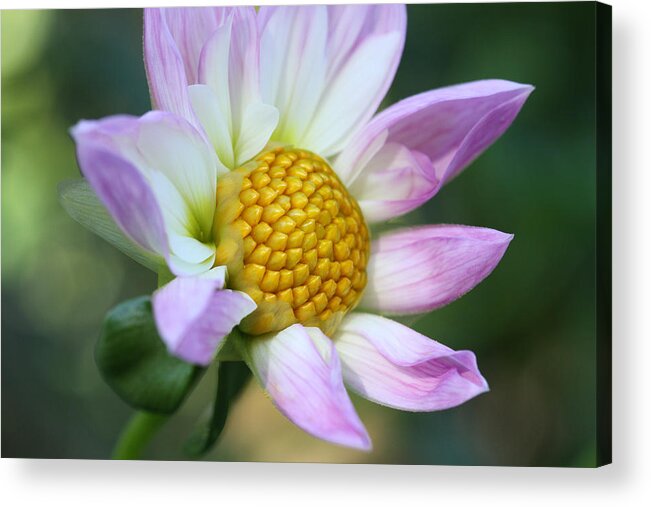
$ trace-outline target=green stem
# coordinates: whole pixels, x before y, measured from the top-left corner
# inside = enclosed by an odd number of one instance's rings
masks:
[[[167,421],[168,416],[150,413],[142,411],[134,414],[122,432],[113,450],[112,459],[121,460],[131,460],[138,459],[141,453],[157,431]]]

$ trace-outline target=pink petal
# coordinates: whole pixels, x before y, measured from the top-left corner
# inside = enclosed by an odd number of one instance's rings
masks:
[[[227,167],[234,168],[248,161],[264,148],[277,124],[278,113],[274,107],[262,103],[260,93],[260,81],[259,77],[260,55],[255,10],[251,9],[234,9],[221,26],[217,28],[203,46],[199,63],[199,85],[192,86],[189,93],[193,107],[220,159]]]
[[[295,324],[275,335],[263,337],[246,337],[240,342],[243,346],[245,358],[263,388],[267,391],[277,408],[297,426],[316,437],[333,443],[365,450],[371,449],[370,439],[353,406],[343,384],[340,362],[332,342],[317,328],[308,328]]]
[[[203,131],[192,107],[187,87],[199,82],[199,70],[202,51],[210,38],[230,17],[234,16],[236,20],[250,20],[250,23],[237,23],[238,32],[234,34],[232,45],[243,54],[250,50],[242,42],[258,35],[247,28],[255,25],[255,12],[252,7],[234,8],[221,8],[157,8],[145,9],[144,24],[144,43],[145,65],[154,107],[172,112],[186,119],[203,134]],[[247,79],[257,84],[257,69],[252,69],[250,65],[246,69]],[[244,82],[241,87],[244,94],[249,87]],[[257,45],[254,49],[257,66]]]
[[[255,302],[247,295],[241,292],[223,289],[225,278],[225,268],[217,268],[219,276],[201,276],[176,278],[153,294],[152,303],[157,328],[170,353],[190,363],[206,366],[211,362],[222,344],[223,340],[242,319],[256,309]]]
[[[360,206],[367,221],[372,222],[379,222],[405,213],[419,206],[431,198],[439,188],[439,182],[434,175],[434,170],[428,157],[417,151],[407,149],[404,145],[395,143],[385,143],[367,165],[365,170],[349,188],[352,194],[358,196]]]
[[[488,390],[488,385],[478,370],[474,354],[469,351],[455,351],[399,323],[376,315],[353,313],[345,318],[335,338],[336,348],[342,361],[344,378],[348,386],[369,400],[394,408],[411,411],[430,411],[446,409],[459,405],[473,397]]]
[[[77,145],[79,164],[91,186],[123,231],[137,244],[164,257],[173,273],[187,275],[207,271],[214,263],[214,247],[210,242],[214,211],[218,159],[202,137],[187,121],[168,112],[152,111],[139,118],[130,116],[115,116],[97,120],[80,122],[71,130]],[[209,241],[204,243],[197,238],[200,232]]]
[[[148,251],[166,257],[168,253],[167,238],[162,214],[155,196],[149,184],[133,162],[122,156],[113,139],[107,133],[121,134],[125,136],[136,135],[134,128],[135,118],[124,116],[116,116],[102,120],[103,133],[97,128],[99,122],[81,121],[70,131],[77,145],[77,159],[82,172],[101,201],[127,236],[137,244]]]
[[[211,35],[224,21],[233,8],[224,7],[192,7],[188,8],[174,8],[158,9],[161,13],[182,59],[187,80],[187,84],[194,84],[198,82],[198,74],[199,60],[202,48]]]
[[[363,307],[386,314],[409,314],[426,312],[446,305],[472,289],[492,272],[504,254],[513,236],[491,229],[452,225],[434,225],[401,229],[384,235],[373,242],[367,271],[369,280],[361,303]]]
[[[363,4],[361,5],[336,5],[328,6],[328,40],[330,57],[329,76],[335,75],[355,51],[357,51],[367,38],[376,35],[381,35],[393,32],[398,32],[402,41],[399,50],[394,54],[390,65],[386,70],[384,86],[386,92],[394,76],[399,63],[406,33],[406,6],[398,4],[393,5]],[[375,98],[378,102],[373,109],[376,109],[383,97]]]
[[[398,144],[415,153],[428,158],[433,170],[429,181],[438,181],[438,187],[430,185],[419,197],[405,195],[402,200],[411,200],[411,203],[391,205],[396,216],[418,206],[434,195],[439,188],[466,167],[503,133],[514,119],[532,90],[533,86],[498,80],[485,80],[433,90],[406,99],[390,107],[375,117],[349,144],[336,161],[336,170],[348,187],[357,186],[356,195],[364,211],[372,206],[378,207],[381,200],[374,193],[365,193],[362,182],[356,182],[369,177],[366,173],[375,171],[382,166],[374,162],[386,143]],[[384,220],[389,216],[382,216],[377,220]]]
[[[224,90],[227,94],[235,95],[232,100],[235,109],[241,102],[240,97],[259,96],[259,45],[255,13],[253,8],[232,9],[233,10],[205,41],[198,62],[198,78],[197,83],[208,84],[216,91]],[[217,31],[224,32],[222,36],[217,35]],[[226,80],[222,85],[221,80]]]
[[[187,88],[189,83],[189,79],[185,69],[185,63],[168,25],[164,9],[153,8],[144,10],[144,55],[145,65],[153,107],[171,112],[186,119],[196,127],[200,128],[191,106]]]

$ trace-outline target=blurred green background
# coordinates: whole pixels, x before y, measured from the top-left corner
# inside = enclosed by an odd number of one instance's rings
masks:
[[[402,223],[459,223],[490,227],[516,234],[497,270],[475,290],[455,303],[412,322],[414,328],[454,348],[474,350],[492,391],[452,410],[425,414],[403,413],[353,399],[374,441],[374,452],[366,454],[325,444],[308,436],[283,419],[254,383],[249,386],[233,411],[222,440],[207,458],[218,460],[318,461],[422,464],[592,466],[595,462],[595,116],[594,3],[517,4],[498,4],[410,6],[405,52],[387,103],[433,88],[483,78],[504,78],[537,86],[514,125],[500,140],[428,204],[398,221]],[[100,322],[107,310],[123,299],[153,291],[155,276],[73,222],[58,204],[56,186],[62,180],[78,176],[73,144],[66,130],[78,120],[118,113],[142,114],[150,107],[142,61],[141,10],[67,10],[2,12],[2,457],[65,458],[106,458],[131,410],[102,382],[92,356]],[[150,446],[145,456],[154,459],[184,459],[180,446],[211,399],[212,382],[206,378]]]

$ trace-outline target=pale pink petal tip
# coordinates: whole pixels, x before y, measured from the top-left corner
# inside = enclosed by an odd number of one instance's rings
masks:
[[[401,215],[417,207],[436,194],[440,187],[457,175],[503,134],[516,117],[533,88],[532,86],[503,80],[485,80],[432,90],[405,99],[391,106],[376,116],[354,137],[335,162],[337,172],[357,198],[368,220],[374,222]],[[401,147],[402,153],[412,153],[412,164],[404,164],[409,158],[404,154],[391,164],[386,155],[387,146]],[[368,182],[392,180],[396,183],[383,189]],[[395,147],[392,153],[399,153]]]
[[[143,40],[145,68],[148,80],[153,107],[171,112],[184,118],[197,127],[199,127],[190,104],[187,89],[189,83],[182,56],[172,34],[167,21],[167,13],[165,9],[151,8],[144,10],[144,29]]]
[[[354,313],[346,318],[335,338],[336,348],[342,360],[345,383],[362,396],[374,402],[394,408],[410,411],[434,411],[455,407],[488,390],[488,384],[478,370],[474,353],[467,351],[455,351],[401,324],[377,315]]]
[[[306,328],[298,323],[270,337],[250,338],[243,341],[247,361],[264,389],[268,392],[275,405],[288,419],[305,431],[318,438],[337,444],[362,450],[371,450],[371,441],[351,402],[343,383],[341,365],[332,341],[316,328]]]
[[[368,269],[368,282],[361,305],[365,308],[382,313],[395,315],[421,313],[442,307],[464,295],[488,276],[501,260],[513,236],[493,229],[454,225],[432,225],[400,229],[381,236],[372,243]]]
[[[407,144],[410,148],[426,154],[434,165],[438,179],[444,184],[459,173],[502,135],[514,120],[528,97],[535,88],[530,85],[495,79],[471,82],[429,91],[406,99],[394,105],[382,114],[392,118],[390,138],[397,142]]]
[[[137,129],[138,119],[130,116],[111,116],[98,121],[80,121],[71,130],[71,135],[75,141],[78,163],[82,172],[100,200],[126,235],[138,245],[148,251],[164,257],[168,256],[167,236],[162,213],[156,198],[148,182],[139,169],[135,161],[131,160],[122,145],[115,140],[119,137],[134,142],[137,137]]]
[[[214,269],[203,276],[187,277],[178,277],[155,292],[152,298],[154,316],[159,333],[171,354],[193,364],[207,366],[212,361],[222,344],[224,339],[243,318],[255,310],[255,302],[247,295],[241,292],[224,289],[224,277],[220,272],[213,276]]]

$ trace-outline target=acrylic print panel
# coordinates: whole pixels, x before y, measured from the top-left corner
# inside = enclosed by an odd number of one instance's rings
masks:
[[[609,202],[610,8],[593,3],[321,6],[240,8],[12,11],[2,13],[3,162],[2,447],[3,457],[308,462],[592,467],[610,461],[609,352]]]

